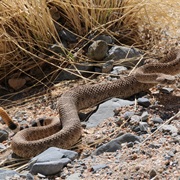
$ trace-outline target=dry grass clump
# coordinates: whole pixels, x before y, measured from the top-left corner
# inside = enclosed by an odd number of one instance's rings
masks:
[[[78,50],[82,45],[81,41],[87,40],[88,35],[108,34],[114,38],[117,44],[123,44],[134,45],[143,49],[152,51],[158,47],[163,45],[161,43],[162,37],[166,39],[164,31],[176,26],[172,23],[178,23],[174,21],[178,16],[176,15],[180,12],[180,8],[176,8],[179,3],[174,0],[173,1],[167,0],[163,1],[159,0],[122,0],[62,0],[64,1],[54,0],[49,1],[45,0],[26,0],[22,1],[18,0],[1,0],[0,7],[0,83],[6,84],[10,77],[19,77],[24,73],[36,82],[42,82],[42,79],[46,79],[48,76],[44,71],[42,67],[45,63],[53,67],[52,70],[57,70],[63,68],[64,61],[72,58],[73,54],[68,53],[69,56],[62,58],[60,54],[55,54],[55,58],[48,59],[46,55],[49,51],[48,47],[55,43],[61,43],[58,33],[59,30],[64,29],[68,30],[77,35],[78,39],[78,43],[73,48],[77,47]],[[42,72],[40,76],[29,72],[33,69],[38,70],[38,72]],[[170,10],[169,5],[173,8],[173,4],[175,9]],[[161,25],[162,21],[164,26]],[[70,48],[68,51],[71,52]],[[49,76],[53,73],[51,72]]]

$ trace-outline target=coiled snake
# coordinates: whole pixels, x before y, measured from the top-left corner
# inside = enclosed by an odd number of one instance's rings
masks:
[[[176,50],[168,55],[161,63],[154,63],[145,65],[136,69],[134,73],[126,78],[117,80],[117,81],[105,84],[87,85],[73,89],[62,94],[63,95],[59,98],[57,108],[59,112],[59,118],[49,118],[49,123],[47,126],[37,127],[33,127],[17,132],[13,138],[11,144],[13,152],[18,155],[22,157],[32,157],[40,153],[50,147],[53,146],[64,148],[69,148],[77,142],[81,136],[81,124],[78,116],[78,112],[80,109],[84,109],[97,104],[109,98],[114,97],[126,98],[139,92],[144,91],[150,88],[158,83],[170,83],[174,82],[174,75],[180,73],[180,50]],[[13,123],[11,119],[3,109],[2,107],[0,110],[0,114],[4,120],[11,129],[17,129],[17,125]]]

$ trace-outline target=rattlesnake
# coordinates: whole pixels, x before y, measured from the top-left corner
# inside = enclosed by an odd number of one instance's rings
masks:
[[[112,97],[126,98],[139,92],[147,90],[153,86],[158,83],[170,83],[174,82],[174,76],[170,76],[180,73],[180,50],[176,50],[164,59],[162,63],[156,63],[148,64],[138,68],[133,74],[123,79],[120,79],[110,83],[102,84],[90,85],[86,85],[73,89],[62,94],[58,101],[57,106],[58,112],[59,110],[60,119],[56,117],[46,119],[48,126],[37,127],[33,127],[20,131],[16,133],[12,140],[11,146],[14,153],[22,157],[31,157],[36,155],[47,149],[49,147],[54,146],[64,148],[69,148],[77,142],[81,136],[81,124],[78,115],[78,111],[89,107],[95,105]],[[3,109],[2,107],[0,110],[0,114],[4,120],[8,125],[12,129],[17,129],[17,125],[13,123],[11,119]]]

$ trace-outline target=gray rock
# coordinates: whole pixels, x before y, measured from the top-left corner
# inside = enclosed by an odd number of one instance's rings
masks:
[[[72,161],[68,158],[62,158],[62,159],[54,161],[46,162],[39,163],[37,162],[31,167],[30,172],[30,173],[35,174],[41,173],[42,174],[48,176],[46,175],[51,175],[56,174],[61,171],[64,166],[71,162]]]
[[[163,119],[158,116],[154,116],[154,118],[153,116],[151,120],[155,123],[160,123],[158,124],[165,122],[162,120]]]
[[[44,175],[50,175],[58,173],[63,167],[76,158],[77,158],[78,154],[79,153],[72,151],[63,149],[55,148],[57,147],[52,147],[50,148],[49,148],[45,151],[42,153],[31,159],[30,164],[30,173],[35,174],[40,173]]]
[[[3,145],[5,144],[0,143],[0,149],[4,149],[7,148]]]
[[[150,106],[150,102],[148,98],[141,97],[143,98],[138,98],[137,103],[138,101],[138,104],[144,107],[149,107]]]
[[[137,136],[133,135],[129,133],[125,134],[120,136],[121,137],[116,138],[105,144],[96,149],[93,154],[98,155],[99,155],[105,152],[114,152],[119,149],[121,149],[121,144],[127,142],[127,143],[130,142],[135,142],[140,141],[140,138]]]
[[[102,69],[102,73],[108,73],[112,70],[113,66],[114,60],[111,60],[107,61],[104,65],[103,63]]]
[[[66,178],[66,180],[80,180],[80,173],[75,173]]]
[[[128,69],[126,67],[122,66],[115,66],[114,68],[113,66],[113,71],[111,71],[111,74],[119,75],[122,71],[126,71]]]
[[[130,105],[134,104],[134,101],[122,100],[123,99],[113,98],[112,99],[105,102],[99,105],[98,109],[95,113],[90,116],[86,124],[87,125],[86,127],[88,128],[97,126],[97,125],[103,121],[103,120],[113,116],[114,114],[114,109],[124,106]]]
[[[65,55],[66,53],[65,54],[66,50],[65,47],[61,44],[53,44],[53,45],[49,47],[50,52],[54,52],[55,53]]]
[[[89,46],[87,56],[92,59],[97,60],[102,60],[106,57],[108,49],[108,46],[106,42],[102,40],[98,40],[94,42]]]
[[[127,120],[131,118],[135,113],[136,112],[130,111],[126,111],[123,115],[124,119]]]
[[[63,29],[64,30],[58,31],[58,33],[61,38],[62,39],[69,42],[73,43],[77,42],[77,36],[71,32],[67,30]]]
[[[141,116],[141,120],[144,122],[146,122],[148,120],[149,116],[148,112],[146,111],[144,111]]]
[[[100,164],[92,166],[92,171],[95,172],[96,172],[101,169],[109,168],[109,166],[105,164]]]
[[[113,44],[114,42],[111,36],[105,35],[100,35],[95,38],[93,39],[97,41],[98,40],[102,40],[106,42],[108,44]]]
[[[145,122],[140,122],[139,125],[140,131],[144,132],[148,132],[148,124]]]
[[[140,122],[141,118],[140,116],[136,115],[132,115],[132,117],[130,119],[130,123],[132,124],[136,124]]]
[[[136,49],[134,48],[130,48],[122,46],[114,46],[109,50],[109,54],[108,57],[104,60],[111,60],[109,59],[117,60],[126,58],[130,58],[138,56],[140,56],[140,52]]]
[[[17,172],[12,170],[0,169],[0,180],[10,179],[12,177],[16,177],[20,178],[19,172],[18,174]]]
[[[162,131],[164,132],[168,132],[172,134],[177,134],[178,133],[178,129],[173,125],[163,125],[161,128]]]
[[[163,93],[169,94],[173,92],[174,90],[175,89],[171,88],[164,87],[159,90]]]
[[[9,135],[7,131],[3,130],[0,130],[0,143],[8,139],[8,135]]]
[[[117,142],[113,141],[111,141],[109,142],[105,144],[104,144],[95,150],[93,154],[95,155],[99,155],[105,152],[114,152],[120,149],[121,149],[121,144],[120,146]]]

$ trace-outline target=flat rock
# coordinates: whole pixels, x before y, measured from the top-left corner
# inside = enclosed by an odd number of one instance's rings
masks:
[[[99,105],[98,109],[95,113],[90,116],[86,124],[86,126],[87,128],[94,127],[98,125],[100,123],[105,119],[110,118],[108,117],[113,117],[114,113],[114,109],[124,106],[130,105],[134,104],[134,101],[123,100],[118,98],[113,98]]]
[[[93,154],[95,155],[99,155],[105,152],[114,152],[119,149],[121,149],[121,144],[124,143],[134,142],[137,141],[137,142],[141,140],[140,139],[139,137],[129,133],[125,134],[120,136],[121,137],[116,138],[105,144],[96,149]]]
[[[12,170],[0,169],[0,180],[12,179],[10,178],[14,179],[12,178],[15,177],[20,178],[19,172],[18,174],[17,172]]]
[[[30,173],[35,174],[40,173],[44,175],[50,175],[58,173],[62,168],[76,158],[77,158],[78,154],[77,152],[72,151],[58,148],[54,147],[50,147],[52,148],[49,148],[45,151],[37,156],[31,159],[30,164]]]

